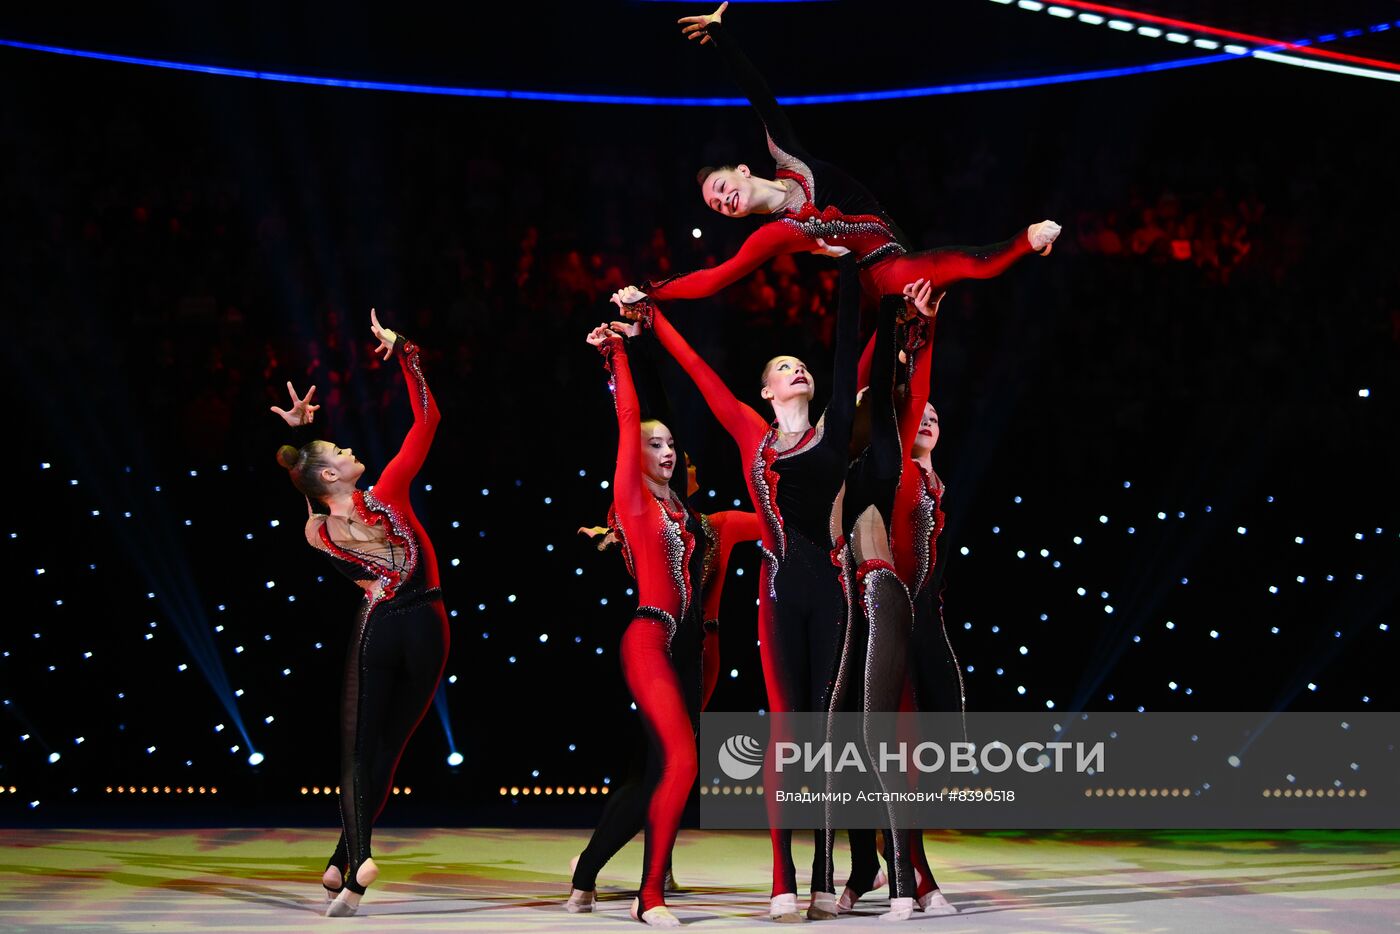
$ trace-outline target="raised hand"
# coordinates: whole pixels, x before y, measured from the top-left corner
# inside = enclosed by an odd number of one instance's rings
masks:
[[[270,407],[271,411],[279,416],[290,426],[295,427],[310,424],[314,421],[315,412],[322,406],[311,404],[311,400],[316,390],[316,386],[312,385],[303,397],[299,397],[292,384],[289,380],[286,385],[291,399],[291,410],[285,410],[275,405]]]
[[[850,249],[846,247],[838,245],[828,245],[824,239],[818,238],[816,241],[816,247],[810,251],[812,254],[834,257],[840,257],[850,253]]]
[[[936,316],[941,301],[947,292],[942,290],[935,297],[932,292],[932,281],[921,278],[905,286],[903,292],[906,302],[914,308],[918,314],[931,318]]]
[[[382,327],[377,317],[376,310],[371,308],[371,328],[373,336],[380,342],[373,352],[378,353],[382,350],[384,360],[389,359],[398,340],[398,335],[392,330]]]
[[[593,539],[607,535],[610,530],[606,527],[580,527],[577,534],[585,535]]]
[[[729,4],[725,1],[713,13],[706,15],[681,17],[677,22],[683,26],[682,33],[689,40],[699,40],[702,45],[711,41],[706,29],[710,24],[721,22],[722,16]]]

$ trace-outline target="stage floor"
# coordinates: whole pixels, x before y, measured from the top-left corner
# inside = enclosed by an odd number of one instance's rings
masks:
[[[599,878],[600,909],[595,915],[567,915],[561,905],[569,890],[568,861],[586,842],[585,831],[497,830],[381,830],[374,835],[381,876],[356,917],[342,922],[317,919],[322,895],[317,880],[335,837],[327,830],[0,830],[0,931],[213,931],[282,932],[340,923],[361,931],[595,932],[640,930],[626,917],[641,858],[640,840],[629,845]],[[952,932],[1013,931],[1367,932],[1400,930],[1400,833],[1338,832],[1230,833],[1226,832],[976,833],[930,833],[927,847],[942,888],[960,915],[916,918],[904,927]],[[765,834],[684,831],[674,856],[677,876],[691,891],[669,900],[687,927],[716,932],[776,930],[765,919],[770,848]],[[891,930],[876,918],[886,908],[887,889],[867,896],[857,914],[823,924],[834,931]],[[810,844],[798,846],[799,865],[810,860]]]

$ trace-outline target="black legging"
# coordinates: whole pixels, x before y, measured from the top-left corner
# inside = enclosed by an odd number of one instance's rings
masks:
[[[341,706],[341,734],[340,803],[343,829],[340,840],[327,865],[340,868],[346,888],[363,895],[364,889],[354,881],[357,868],[370,858],[372,826],[389,797],[397,764],[407,743],[432,702],[447,658],[449,623],[438,591],[400,596],[360,612],[347,652]]]
[[[830,707],[832,713],[871,712],[893,712],[899,709],[909,645],[910,612],[907,591],[891,567],[868,567],[859,580],[853,580],[851,612],[840,660],[840,669]],[[871,889],[878,866],[874,845],[875,830],[851,830],[847,832],[852,852],[852,873],[848,885],[860,892]],[[912,857],[904,835],[887,833],[887,860],[891,867],[891,897],[914,897],[915,891]],[[826,891],[834,891],[833,864],[834,833],[828,833],[821,870]],[[867,752],[873,763],[881,736],[868,722],[863,732]],[[889,785],[881,778],[882,789],[888,793],[902,790]],[[894,825],[892,804],[887,810],[890,825]],[[848,570],[853,579],[858,575],[854,565]]]
[[[921,712],[962,713],[966,708],[960,669],[944,624],[941,595],[941,573],[936,573],[914,601],[914,620],[909,649],[909,673],[914,689],[917,709]],[[847,885],[860,894],[872,889],[879,867],[874,830],[853,830],[848,833],[851,855],[851,872]],[[921,874],[916,894],[922,895],[939,887],[925,854],[922,829],[909,829],[906,834],[910,860]],[[893,834],[885,832],[884,856],[887,865],[894,865]]]
[[[826,711],[836,667],[845,613],[845,599],[828,549],[814,544],[790,527],[786,539],[786,553],[773,576],[772,588],[777,598],[760,601],[759,628],[765,679],[772,709],[780,711]],[[796,869],[792,856],[791,829],[771,829],[774,851],[774,891],[796,892]],[[830,885],[821,889],[821,881],[830,877],[827,853],[830,831],[813,830],[812,891],[830,891]],[[774,735],[765,759],[764,783],[767,788],[783,788],[772,757],[772,743],[779,738]],[[766,587],[768,575],[766,567],[762,585]]]
[[[842,556],[842,573],[850,607],[830,711],[834,713],[857,712],[864,713],[863,739],[872,763],[880,740],[885,738],[870,719],[870,713],[898,712],[905,682],[913,613],[908,592],[892,565],[888,528],[904,459],[892,395],[898,321],[903,302],[899,296],[886,296],[881,304],[868,393],[860,408],[869,414],[869,441],[849,467],[843,511],[843,533],[847,541]],[[914,897],[915,884],[907,837],[897,832],[886,836],[891,842],[891,896]],[[828,830],[823,868],[825,891],[834,891],[832,857],[835,834]],[[858,846],[873,852],[872,833],[848,832],[854,854]],[[882,772],[877,771],[883,792],[898,791],[888,783]],[[893,803],[886,808],[889,826],[896,826]]]
[[[591,891],[596,888],[597,877],[606,863],[643,829],[652,790],[659,778],[662,766],[654,744],[648,741],[644,730],[638,730],[638,737],[630,744],[633,751],[625,780],[612,791],[587,846],[580,855],[574,870],[571,887],[581,891]],[[693,724],[697,724],[702,690],[700,663],[703,632],[696,612],[692,612],[683,625],[679,626],[671,644],[671,654],[681,681]]]

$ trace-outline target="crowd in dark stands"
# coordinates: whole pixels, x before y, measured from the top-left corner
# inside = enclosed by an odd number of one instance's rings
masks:
[[[66,125],[40,115],[17,125],[20,156],[6,163],[2,190],[22,228],[6,246],[9,301],[38,311],[32,326],[65,344],[73,359],[109,358],[142,422],[179,429],[153,432],[153,445],[175,443],[195,462],[242,457],[269,405],[284,400],[284,382],[316,387],[330,431],[350,433],[393,403],[398,385],[371,375],[384,365],[368,352],[367,309],[426,344],[445,410],[458,426],[491,419],[490,445],[466,433],[446,443],[483,465],[505,462],[545,411],[597,375],[581,335],[610,312],[605,299],[616,288],[723,260],[752,227],[704,212],[685,167],[756,151],[755,140],[734,140],[732,117],[692,156],[656,145],[641,158],[594,134],[561,150],[539,146],[541,129],[485,144],[468,128],[447,129],[405,114],[390,146],[348,147],[354,132],[337,128],[329,142],[258,157],[207,128],[189,139],[149,116],[117,106]],[[1023,167],[990,136],[959,151],[935,151],[915,140],[879,160],[853,149],[836,154],[882,198],[919,247],[999,239],[1048,214],[1066,227],[1049,260],[1029,259],[996,282],[960,285],[945,304],[937,362],[954,407],[985,399],[1005,377],[997,362],[1015,361],[1020,381],[1051,387],[1056,398],[1081,401],[1114,429],[1133,433],[1161,400],[1214,404],[1239,398],[1327,399],[1357,392],[1351,382],[1392,362],[1400,339],[1400,304],[1380,279],[1390,249],[1348,226],[1366,211],[1365,195],[1344,183],[1376,169],[1374,153],[1332,153],[1305,179],[1289,175],[1262,139],[1254,150],[1207,152],[1185,166],[1173,149],[1122,151],[1104,138],[1085,159],[1066,132],[1045,148],[1056,157]],[[723,373],[742,381],[778,345],[810,355],[821,370],[835,320],[836,271],[829,259],[782,256],[745,278],[693,317],[693,334]]]

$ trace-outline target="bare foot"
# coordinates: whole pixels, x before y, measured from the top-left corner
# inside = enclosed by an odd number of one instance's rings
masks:
[[[1045,220],[1028,226],[1028,235],[1032,249],[1042,255],[1048,255],[1054,242],[1061,231],[1061,226],[1050,220]]]

